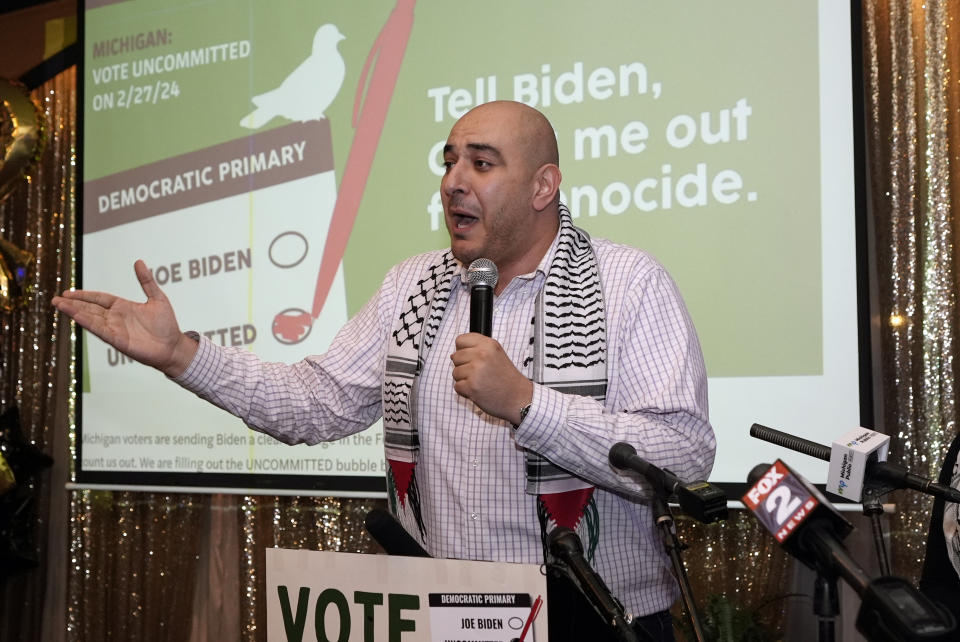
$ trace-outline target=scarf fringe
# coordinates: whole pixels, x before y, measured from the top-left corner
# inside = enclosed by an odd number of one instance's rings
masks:
[[[394,514],[400,516],[402,512],[408,508],[413,516],[421,537],[425,542],[425,527],[422,512],[420,495],[415,473],[415,464],[411,462],[400,462],[392,460],[388,460],[387,478],[389,486],[389,496],[391,509]]]
[[[544,563],[549,567],[553,558],[549,551],[548,538],[551,520],[556,525],[566,526],[577,532],[579,525],[583,524],[584,533],[577,533],[584,547],[585,558],[589,563],[593,562],[599,542],[600,528],[599,514],[595,499],[591,493],[582,511],[583,520],[578,520],[574,526],[567,524],[559,524],[552,517],[544,499],[544,494],[537,497],[537,515],[540,526],[542,547]]]

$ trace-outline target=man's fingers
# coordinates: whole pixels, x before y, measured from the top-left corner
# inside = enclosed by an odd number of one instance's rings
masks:
[[[485,353],[491,354],[484,349],[488,344],[486,342],[491,341],[489,338],[477,333],[466,333],[458,336],[455,341],[456,351],[450,355],[455,366],[462,365],[478,358],[482,358]]]
[[[75,314],[78,308],[78,302],[67,296],[55,296],[50,302],[61,312],[71,317]]]
[[[455,392],[463,398],[470,399],[470,398],[466,384],[461,382],[455,382],[453,387]]]
[[[59,297],[55,297],[54,304],[62,311],[67,312],[66,306],[71,306],[85,304],[92,304],[106,309],[110,307],[117,301],[118,297],[112,294],[104,292],[87,290],[64,291]]]
[[[477,345],[488,339],[488,338],[481,334],[477,333],[467,333],[458,336],[455,340],[455,347],[460,350],[476,346]]]
[[[165,296],[159,286],[154,279],[150,271],[143,260],[137,260],[134,265],[135,269],[135,273],[141,285],[142,290],[148,299],[165,299]]]
[[[56,305],[57,309],[71,318],[79,325],[98,334],[105,323],[105,309],[100,305],[93,303],[89,303],[82,300],[61,298]]]

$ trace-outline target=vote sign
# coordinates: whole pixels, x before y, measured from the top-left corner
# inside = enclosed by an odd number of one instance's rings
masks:
[[[266,554],[267,642],[469,642],[547,642],[546,580],[538,564],[522,564],[268,548]]]

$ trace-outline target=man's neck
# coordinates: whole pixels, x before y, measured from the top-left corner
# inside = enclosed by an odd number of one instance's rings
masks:
[[[556,242],[559,232],[559,214],[558,212],[552,232],[546,232],[540,236],[538,241],[525,255],[522,261],[506,266],[505,269],[500,269],[500,277],[494,289],[495,295],[499,295],[514,278],[531,273],[541,266]],[[545,273],[548,266],[544,266]]]

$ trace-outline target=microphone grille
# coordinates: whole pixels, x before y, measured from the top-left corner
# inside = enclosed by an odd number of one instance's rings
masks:
[[[478,285],[495,287],[498,281],[498,269],[492,260],[485,258],[478,258],[469,265],[467,272],[467,278],[471,286]]]
[[[608,456],[609,461],[614,467],[622,469],[628,468],[632,456],[637,455],[636,448],[625,442],[619,442],[610,449]]]

